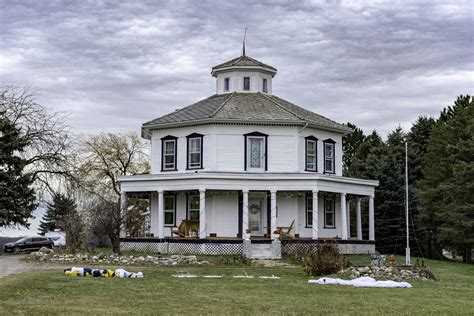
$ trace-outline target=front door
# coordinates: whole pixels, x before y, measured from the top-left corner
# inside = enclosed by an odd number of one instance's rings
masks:
[[[263,234],[263,199],[249,199],[249,229],[251,230],[251,234],[255,236],[262,236]]]

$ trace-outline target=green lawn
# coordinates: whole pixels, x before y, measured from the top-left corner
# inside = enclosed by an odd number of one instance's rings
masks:
[[[177,279],[170,276],[175,273],[176,268],[141,267],[128,267],[130,271],[142,270],[146,277],[141,279],[85,278],[69,278],[64,276],[60,268],[56,271],[47,271],[11,276],[0,279],[0,314],[62,314],[66,313],[119,314],[245,314],[250,315],[273,314],[428,314],[474,314],[474,266],[448,262],[426,261],[440,280],[432,282],[414,282],[412,289],[377,289],[311,285],[307,284],[308,278],[300,268],[267,268],[228,264],[222,264],[212,267],[198,267],[180,268],[194,274],[223,274],[227,277],[223,279]],[[231,279],[232,275],[241,274],[245,271],[253,275],[281,275],[281,280],[241,279]],[[350,258],[358,263],[367,259]]]

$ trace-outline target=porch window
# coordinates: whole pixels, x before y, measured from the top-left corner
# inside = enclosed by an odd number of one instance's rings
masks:
[[[244,170],[249,171],[266,171],[268,159],[267,154],[267,139],[268,135],[262,133],[256,132],[252,132],[254,133],[245,134],[244,151]]]
[[[166,195],[162,198],[164,198],[164,225],[167,226],[175,226],[176,224],[176,196],[174,195]]]
[[[313,217],[313,203],[312,194],[308,193],[306,196],[306,227],[312,227]]]
[[[171,136],[167,136],[163,138],[162,139],[162,171],[175,171],[177,170],[176,166],[177,156],[177,137]]]
[[[329,196],[329,195],[325,197],[324,202],[324,223],[325,223],[324,227],[327,228],[335,228],[335,196]]]
[[[246,91],[250,91],[250,77],[244,77],[243,80],[243,90]]]
[[[313,136],[309,136],[305,138],[305,147],[306,163],[305,170],[308,171],[317,171],[317,138]]]
[[[324,141],[324,172],[327,173],[335,173],[335,143],[332,139],[328,139]]]
[[[268,93],[268,80],[265,78],[263,78],[263,87],[262,91],[265,93]]]
[[[203,135],[195,133],[187,136],[187,169],[202,169],[203,146]]]
[[[199,220],[200,210],[200,198],[199,194],[192,194],[188,195],[188,219],[193,220]]]
[[[224,91],[229,91],[230,86],[229,83],[230,82],[230,78],[226,77],[228,78],[224,78]]]

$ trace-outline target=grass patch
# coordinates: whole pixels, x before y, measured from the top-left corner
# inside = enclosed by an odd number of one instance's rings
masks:
[[[442,314],[472,314],[474,304],[471,296],[474,282],[474,266],[457,263],[426,260],[440,280],[433,282],[413,282],[413,289],[376,289],[311,285],[307,284],[308,278],[303,270],[280,267],[276,268],[266,268],[251,266],[235,266],[223,264],[210,267],[197,267],[177,268],[197,275],[214,274],[223,274],[226,279],[178,279],[170,277],[178,269],[169,267],[129,267],[130,272],[143,271],[146,277],[142,279],[75,278],[64,277],[60,268],[56,271],[47,271],[9,276],[0,280],[0,314],[60,314],[69,313],[116,314],[256,314],[423,314],[431,313]],[[244,274],[244,271],[252,275],[281,275],[281,280],[241,279],[231,279],[232,275]],[[360,264],[366,264],[370,260],[368,256],[349,257],[353,263],[356,258]]]

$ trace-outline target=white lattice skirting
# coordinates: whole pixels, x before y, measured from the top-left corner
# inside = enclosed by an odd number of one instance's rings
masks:
[[[228,255],[241,254],[242,250],[242,243],[234,243],[230,244],[222,243],[176,243],[160,242],[162,243],[151,242],[125,241],[120,244],[122,251],[131,251],[148,252],[166,254],[190,254],[213,255]]]

